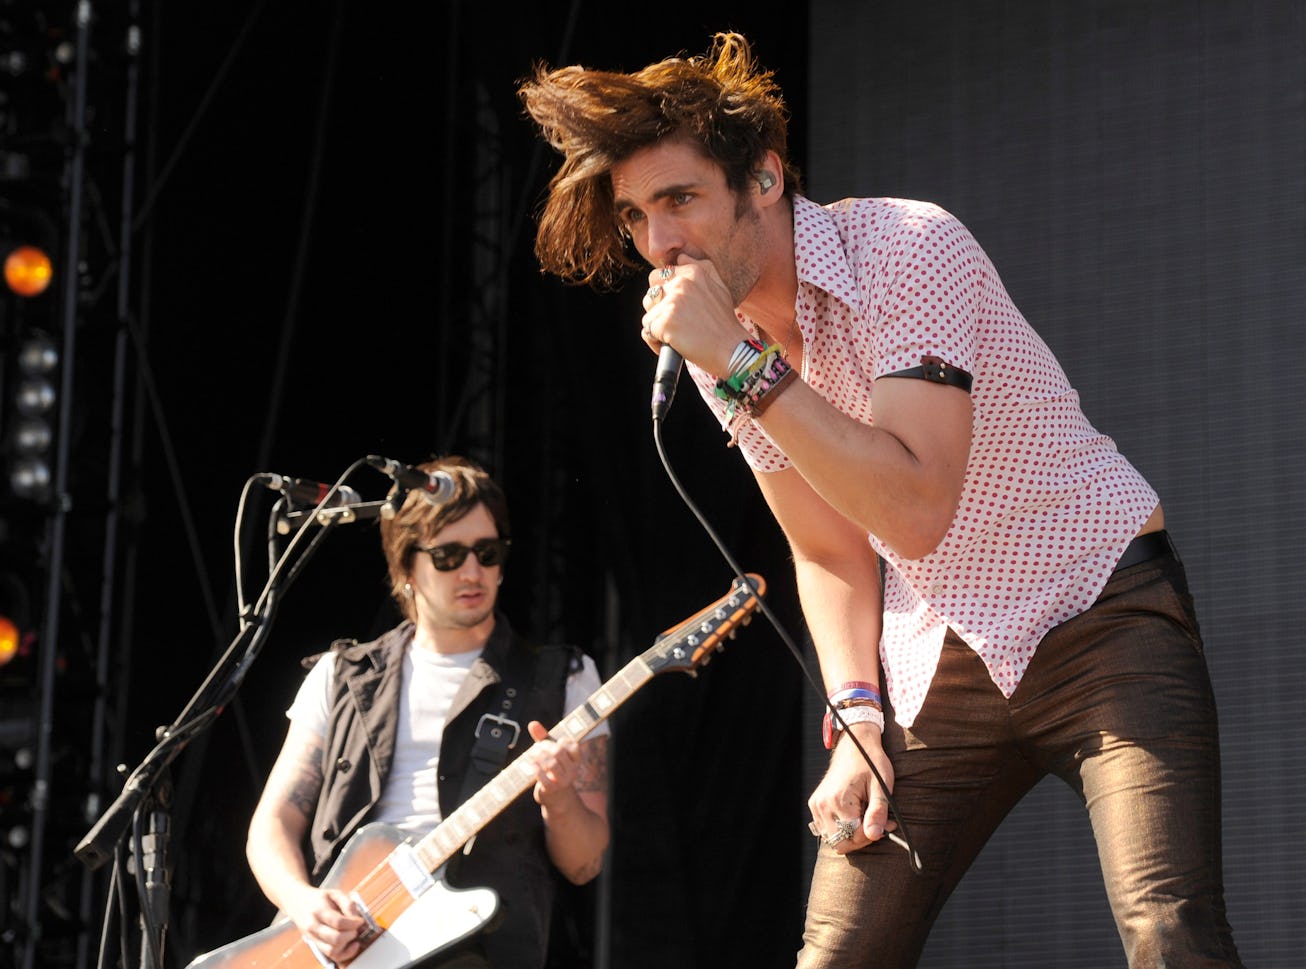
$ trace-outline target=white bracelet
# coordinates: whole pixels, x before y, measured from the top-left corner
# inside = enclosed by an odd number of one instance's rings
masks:
[[[869,704],[845,708],[838,711],[839,718],[845,726],[857,723],[874,723],[883,734],[885,722],[882,710]],[[836,730],[841,729],[840,723],[837,719],[832,725]]]

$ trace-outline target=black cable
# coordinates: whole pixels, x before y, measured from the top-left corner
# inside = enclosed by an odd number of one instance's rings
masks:
[[[115,860],[110,870],[105,899],[105,913],[101,928],[99,947],[97,957],[96,969],[111,969],[108,959],[109,941],[115,913],[115,901],[119,899],[117,892],[117,885],[119,873],[120,859],[115,851]]]
[[[807,681],[821,698],[833,718],[862,756],[883,792],[891,818],[897,822],[901,836],[893,832],[886,832],[886,837],[907,851],[913,870],[919,875],[923,870],[919,856],[914,848],[910,834],[890,791],[865,749],[847,726],[836,707],[829,701],[824,689],[803,660],[802,653],[791,636],[763,599],[758,596],[758,607],[774,628],[794,658]],[[747,587],[753,588],[744,573],[714,529],[690,497],[675,474],[666,455],[661,435],[661,418],[656,410],[652,424],[655,447],[665,471],[674,488],[720,552],[731,569]],[[671,404],[669,394],[665,405]]]
[[[146,883],[144,840],[142,812],[138,810],[133,816],[132,827],[132,839],[135,860],[134,876],[146,949],[152,961],[153,969],[163,969],[161,942],[162,929],[155,918],[155,913],[150,902],[150,893]]]
[[[239,619],[241,634],[249,631],[249,640],[244,644],[243,655],[234,666],[230,665],[242,643],[242,636],[235,638],[169,729],[172,734],[195,729],[218,715],[229,699],[235,695],[246,672],[257,655],[270,628],[280,594],[294,581],[336,522],[331,518],[317,530],[302,554],[296,555],[310,528],[304,527],[296,531],[271,568],[262,590],[252,606],[246,604]],[[315,514],[328,506],[346,480],[367,462],[365,458],[354,461],[326,491],[311,513]],[[242,507],[249,494],[248,481],[241,495]],[[243,522],[243,506],[238,512],[238,520]],[[234,546],[239,550],[241,546],[237,539]],[[246,600],[242,591],[239,598]]]

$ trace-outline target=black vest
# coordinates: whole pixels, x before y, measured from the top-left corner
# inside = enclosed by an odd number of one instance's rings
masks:
[[[393,762],[403,655],[414,629],[407,621],[369,644],[346,640],[332,644],[337,660],[322,762],[324,782],[310,831],[314,881],[321,880],[350,836],[368,820]],[[505,715],[520,725],[520,737],[509,760],[532,745],[525,724],[533,719],[551,728],[565,715],[565,686],[568,673],[579,666],[579,652],[572,646],[539,647],[515,635],[504,616],[497,614],[494,631],[455,697],[442,738],[437,787],[442,816],[447,817],[482,784],[475,778],[465,785],[477,727],[485,714]],[[444,873],[449,885],[492,887],[499,895],[504,919],[485,939],[485,948],[494,966],[506,969],[544,965],[557,877],[545,850],[543,823],[538,806],[527,790],[480,831],[469,854],[452,858]],[[517,684],[517,696],[507,699],[499,683]]]

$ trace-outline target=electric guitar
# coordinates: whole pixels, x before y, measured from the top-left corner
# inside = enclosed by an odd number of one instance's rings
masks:
[[[535,783],[534,768],[520,756],[417,843],[410,843],[398,829],[384,823],[367,824],[351,837],[323,883],[323,887],[346,887],[366,924],[360,953],[348,963],[354,969],[402,969],[480,932],[498,911],[498,894],[488,888],[454,889],[440,878],[441,868],[490,821]],[[748,574],[748,585],[737,579],[729,594],[657,638],[654,645],[629,663],[549,732],[551,739],[579,741],[655,675],[676,670],[693,675],[750,619],[766,589],[761,576]],[[282,918],[263,930],[197,957],[186,969],[329,969],[334,965],[314,944],[304,939],[289,918]]]

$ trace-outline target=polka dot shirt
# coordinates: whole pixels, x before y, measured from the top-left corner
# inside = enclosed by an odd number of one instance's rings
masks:
[[[880,376],[921,365],[922,356],[933,355],[974,375],[972,443],[958,513],[938,548],[923,558],[905,561],[871,534],[868,541],[887,564],[881,656],[896,720],[909,727],[925,700],[949,626],[982,658],[993,681],[1009,699],[1046,631],[1092,606],[1125,547],[1159,503],[1155,491],[1106,436],[1093,429],[1055,357],[1014,306],[985,253],[962,224],[934,204],[898,199],[849,199],[824,207],[795,196],[795,250],[799,283],[795,316],[805,344],[802,378],[836,408],[864,424],[873,424],[873,383]],[[780,471],[791,463],[758,426],[745,419],[737,424],[738,445],[750,467],[761,473]],[[714,377],[690,366],[697,387],[726,429],[725,405],[713,394]]]

